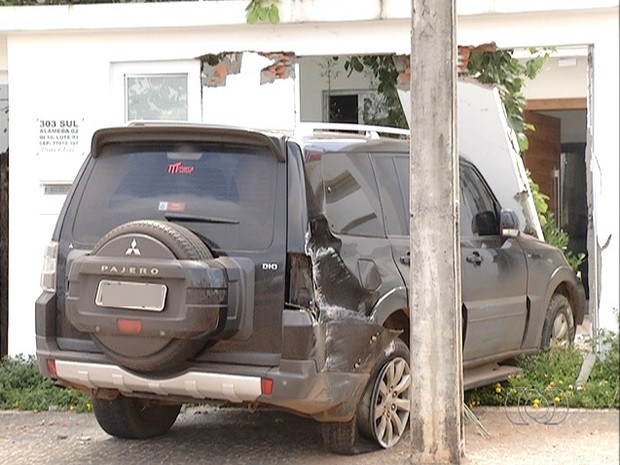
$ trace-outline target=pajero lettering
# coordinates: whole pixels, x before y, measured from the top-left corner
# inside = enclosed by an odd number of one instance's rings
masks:
[[[133,267],[110,265],[101,265],[100,271],[103,273],[123,275],[155,276],[159,274],[159,269],[154,267],[150,268],[146,267]]]

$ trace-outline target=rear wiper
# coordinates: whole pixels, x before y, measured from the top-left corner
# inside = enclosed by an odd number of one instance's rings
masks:
[[[194,222],[199,223],[229,224],[239,224],[240,221],[232,219],[215,217],[203,216],[180,213],[169,212],[164,214],[164,216],[167,220],[174,221]]]

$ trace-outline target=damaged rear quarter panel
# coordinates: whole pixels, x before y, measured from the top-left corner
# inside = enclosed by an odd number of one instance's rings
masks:
[[[404,284],[392,256],[391,247],[386,237],[374,237],[333,233],[325,208],[325,189],[320,152],[312,151],[312,158],[306,157],[304,167],[306,204],[308,213],[307,230],[305,236],[305,252],[311,261],[314,298],[313,307],[306,312],[312,321],[312,326],[291,328],[286,340],[295,335],[295,341],[285,342],[284,352],[301,358],[304,351],[315,362],[321,381],[311,392],[309,401],[334,405],[330,410],[312,414],[317,420],[344,421],[352,417],[372,373],[395,349],[394,342],[401,332],[385,328],[375,318],[377,304],[385,294],[396,288],[402,288]],[[378,217],[382,223],[382,214],[378,212]]]

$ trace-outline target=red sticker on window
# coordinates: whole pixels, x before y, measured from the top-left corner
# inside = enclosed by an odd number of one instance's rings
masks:
[[[159,211],[177,212],[181,212],[185,211],[185,206],[186,206],[185,202],[170,202],[163,201],[159,202]]]
[[[180,160],[179,162],[171,164],[168,165],[168,171],[167,169],[168,174],[192,174],[194,170],[194,166],[185,165],[184,166]]]

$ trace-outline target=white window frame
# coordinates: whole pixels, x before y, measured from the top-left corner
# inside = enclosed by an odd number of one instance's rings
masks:
[[[128,123],[127,111],[126,77],[142,76],[183,75],[187,75],[187,122],[202,122],[202,108],[200,70],[200,60],[175,60],[173,61],[118,62],[111,63],[110,67],[111,97],[113,104],[113,117],[124,124]]]

